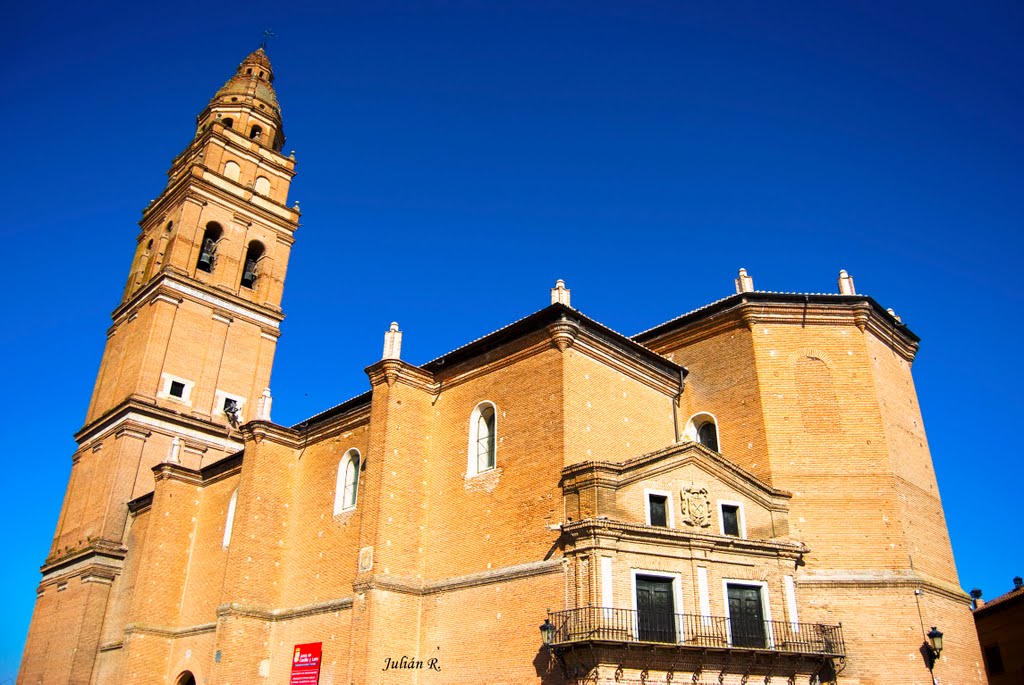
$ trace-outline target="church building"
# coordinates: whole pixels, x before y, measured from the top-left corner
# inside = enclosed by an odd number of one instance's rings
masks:
[[[763,293],[743,269],[723,298],[628,337],[573,308],[568,287],[559,280],[532,314],[418,367],[402,359],[399,325],[385,332],[382,358],[366,368],[368,391],[291,427],[273,423],[269,388],[288,264],[300,215],[287,201],[296,159],[281,152],[285,138],[270,60],[261,48],[249,55],[199,115],[194,139],[171,164],[165,189],[145,210],[122,301],[116,306],[52,545],[45,562],[18,682],[133,685],[370,684],[765,683],[986,683],[970,599],[960,588],[911,372],[920,339],[841,271],[835,294]]]

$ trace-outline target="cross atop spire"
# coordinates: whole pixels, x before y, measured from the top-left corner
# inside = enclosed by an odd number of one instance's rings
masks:
[[[263,37],[260,43],[260,49],[266,51],[268,41],[277,36],[269,29],[265,29],[263,32]]]

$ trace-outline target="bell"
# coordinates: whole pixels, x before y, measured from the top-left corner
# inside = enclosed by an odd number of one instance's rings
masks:
[[[242,286],[251,288],[256,278],[256,263],[252,260],[247,260],[241,281]]]
[[[201,269],[207,271],[211,271],[212,259],[213,259],[212,254],[204,250],[201,254],[198,263]]]

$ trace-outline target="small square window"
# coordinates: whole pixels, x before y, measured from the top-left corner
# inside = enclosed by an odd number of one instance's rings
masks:
[[[650,526],[668,527],[667,514],[667,496],[661,495],[649,494],[648,499]]]
[[[171,381],[168,393],[169,395],[180,398],[183,398],[185,390],[185,385],[183,382],[175,381]]]
[[[721,504],[722,526],[724,535],[740,537],[739,518],[739,507],[735,505]]]

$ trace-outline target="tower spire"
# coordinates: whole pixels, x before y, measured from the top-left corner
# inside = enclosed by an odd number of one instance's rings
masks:
[[[215,94],[198,118],[197,136],[214,123],[220,123],[227,128],[236,130],[263,145],[279,151],[285,142],[280,106],[273,84],[275,77],[271,62],[265,50],[266,37],[263,44],[244,58],[238,66],[235,73]]]
[[[287,266],[299,213],[285,204],[296,162],[279,152],[284,140],[280,108],[272,84],[275,73],[262,46],[248,55],[200,115],[197,135],[171,164],[166,187],[143,211],[135,253],[123,299],[115,309],[86,422],[75,438],[78,443],[64,507],[43,572],[36,613],[20,680],[35,682],[59,677],[73,683],[95,680],[94,666],[111,586],[123,570],[128,540],[128,502],[154,492],[154,467],[194,471],[243,449],[234,424],[269,417],[269,383],[282,314],[280,306]],[[65,606],[80,607],[72,620]],[[62,601],[52,600],[60,589]]]

